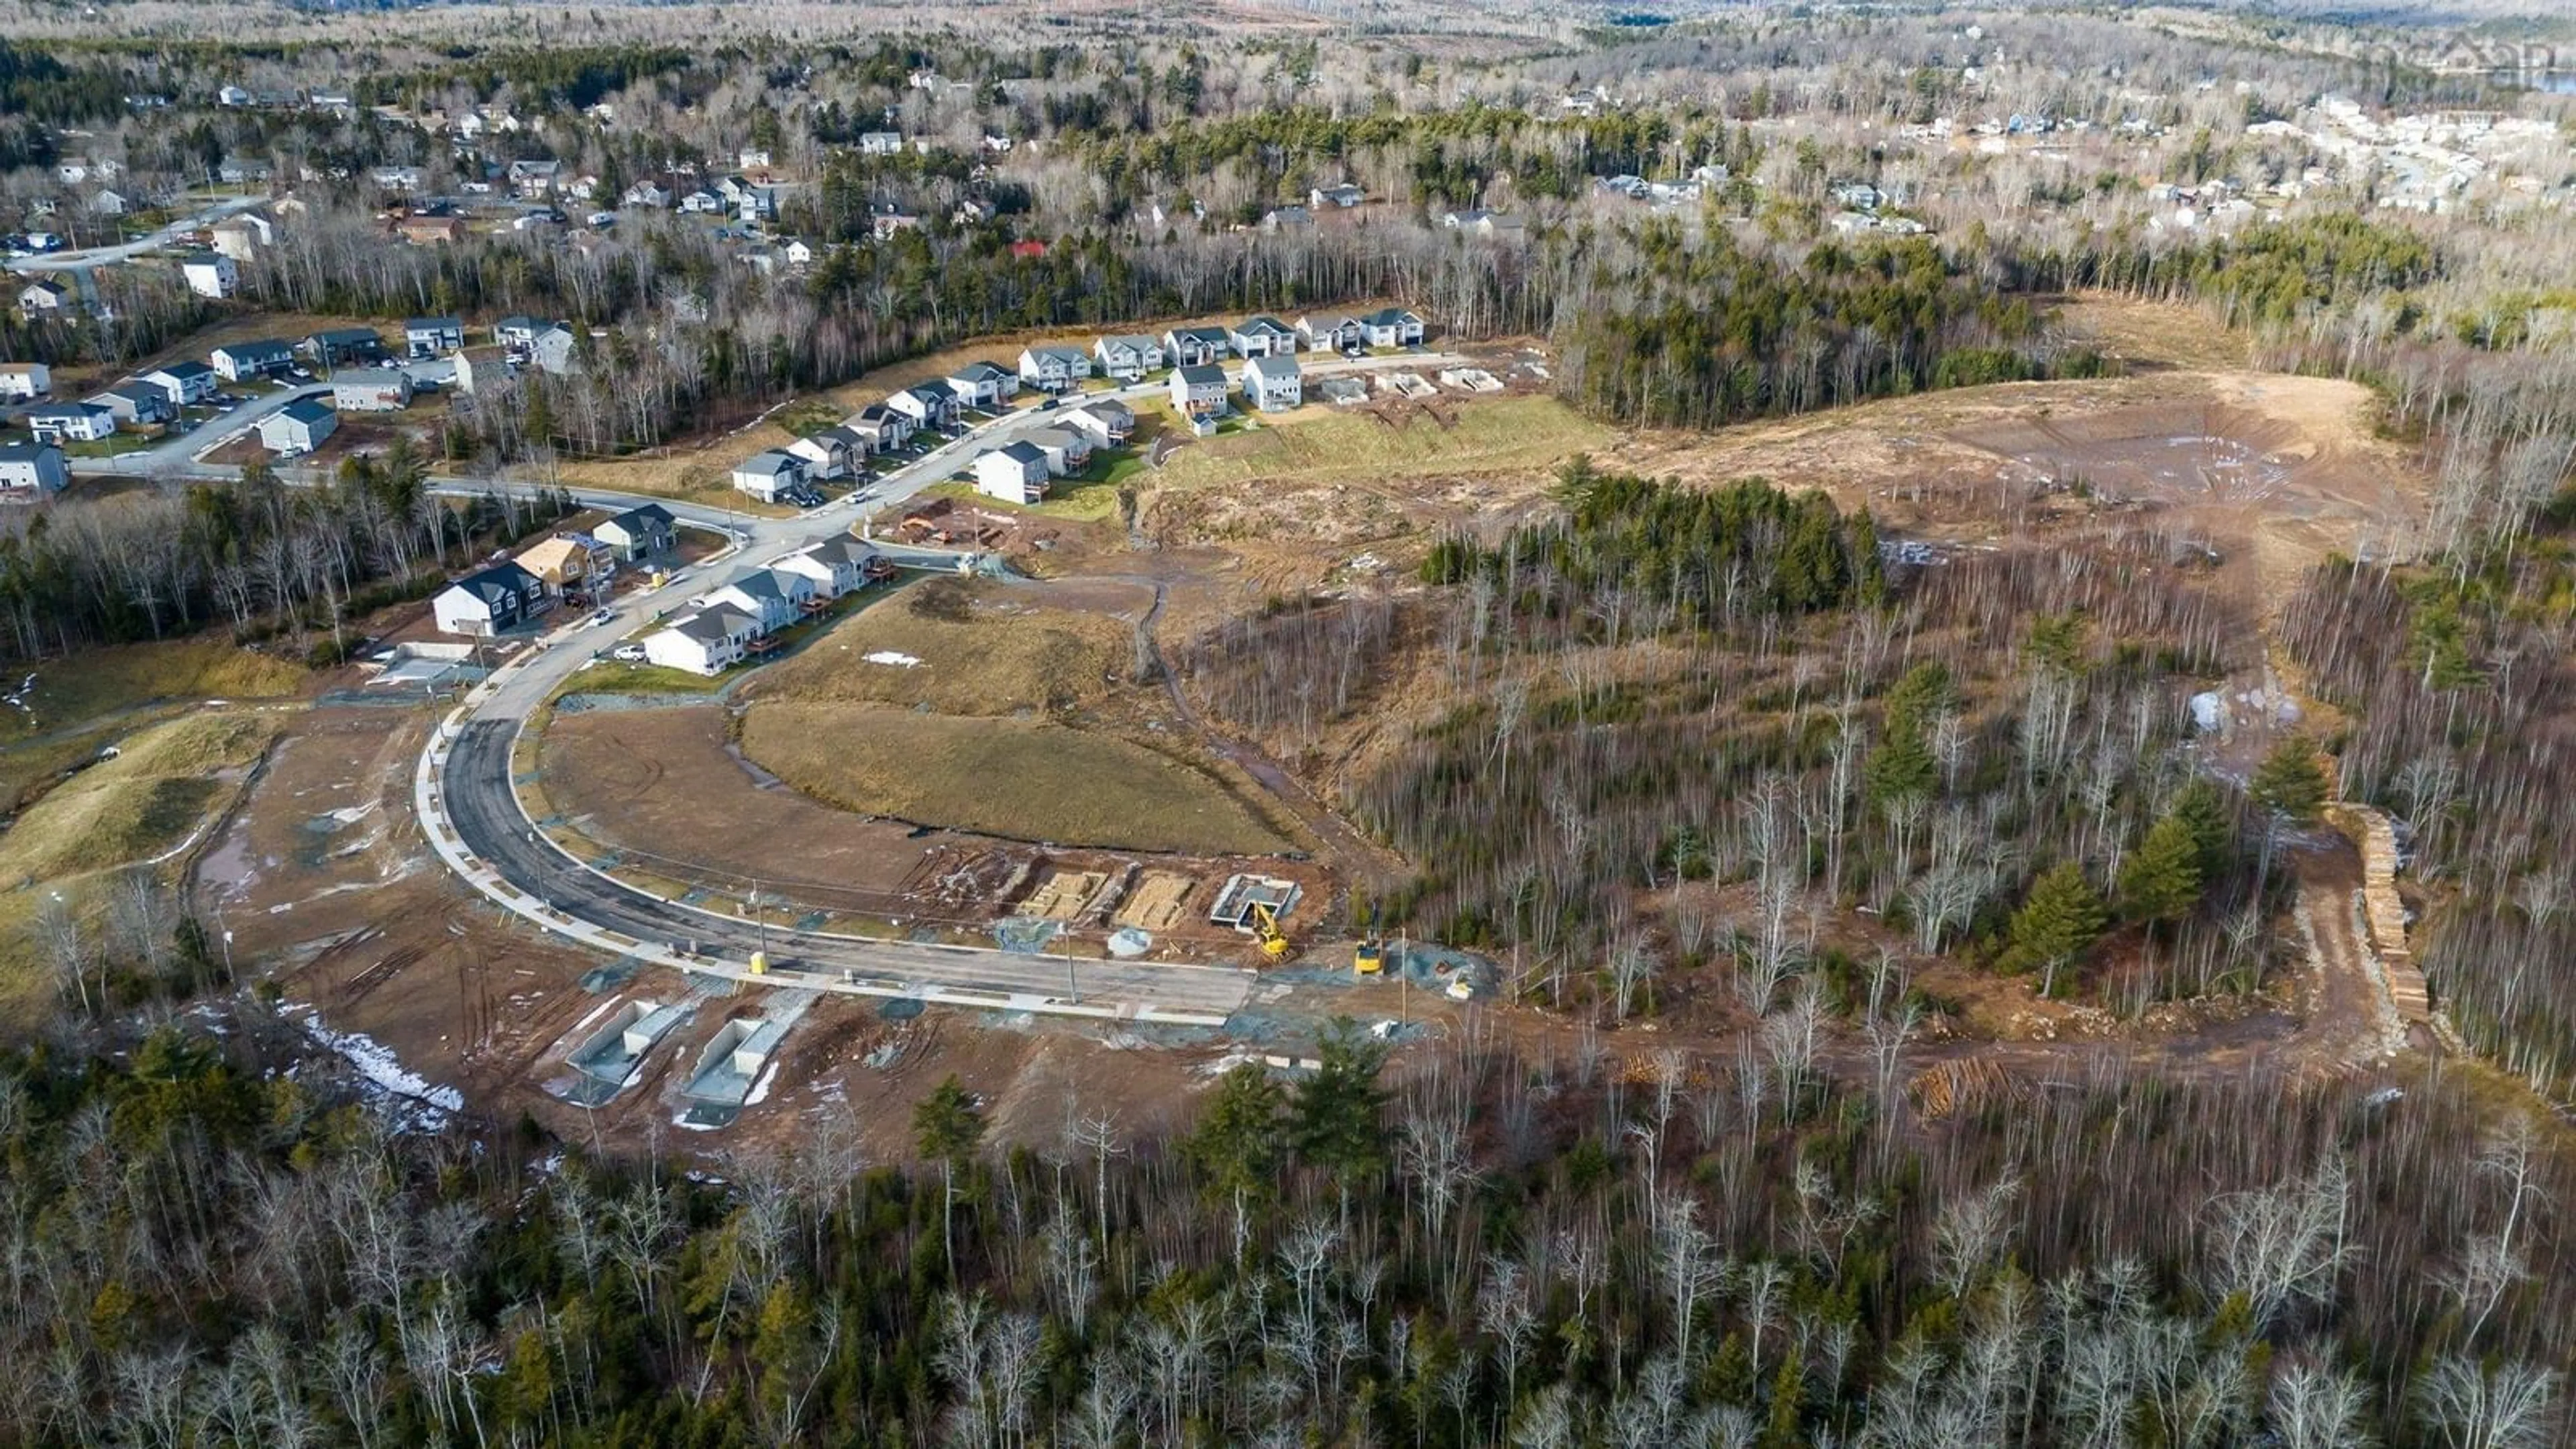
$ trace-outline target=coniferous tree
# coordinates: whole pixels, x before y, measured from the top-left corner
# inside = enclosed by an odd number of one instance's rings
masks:
[[[966,1092],[958,1078],[952,1074],[915,1108],[913,1123],[917,1146],[923,1159],[940,1163],[943,1183],[943,1238],[948,1269],[953,1279],[955,1272],[953,1220],[956,1199],[955,1178],[956,1168],[973,1154],[983,1138],[984,1121],[971,1095]]]
[[[2041,994],[2053,996],[2055,973],[2079,958],[2099,936],[2108,918],[2101,898],[2075,862],[2065,862],[2040,876],[2009,926],[2009,945],[2003,962],[2009,970],[2042,972]]]
[[[2120,873],[2119,891],[2124,911],[2133,918],[2150,922],[2170,922],[2182,918],[2199,900],[2203,884],[2200,868],[2200,847],[2187,820],[2176,814],[2168,814],[2157,821],[2140,845],[2127,858]]]
[[[2250,783],[2250,792],[2256,801],[2294,823],[2309,824],[2318,819],[2329,796],[2329,786],[2313,743],[2303,735],[2291,735],[2276,745],[2257,769]]]

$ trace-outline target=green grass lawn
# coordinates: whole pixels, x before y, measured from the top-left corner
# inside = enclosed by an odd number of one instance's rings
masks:
[[[104,439],[94,441],[68,442],[62,445],[65,455],[75,457],[116,457],[147,449],[160,440],[135,433],[121,431]]]
[[[723,687],[726,675],[711,676],[655,665],[602,659],[574,673],[558,692],[557,697],[574,694],[710,694]]]

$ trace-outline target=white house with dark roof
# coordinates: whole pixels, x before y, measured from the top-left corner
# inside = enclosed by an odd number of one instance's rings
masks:
[[[887,399],[887,406],[913,419],[918,425],[939,428],[955,426],[961,406],[957,393],[945,384],[925,383],[908,388]]]
[[[239,382],[286,372],[294,366],[293,348],[285,342],[274,340],[252,340],[222,345],[212,350],[210,359],[215,373],[225,381]]]
[[[121,425],[143,425],[162,422],[173,416],[176,410],[166,393],[158,387],[136,380],[129,380],[91,396],[88,402],[107,409]]]
[[[1418,346],[1425,338],[1425,325],[1423,319],[1409,309],[1394,307],[1373,312],[1359,319],[1362,341],[1369,346]]]
[[[38,441],[52,443],[101,441],[117,432],[117,417],[108,407],[88,402],[73,402],[36,408],[24,413],[22,418]]]
[[[774,632],[797,619],[800,605],[814,594],[812,580],[762,567],[747,573],[706,595],[709,605],[737,609],[755,620],[762,635]]]
[[[32,400],[48,393],[51,388],[51,373],[47,364],[36,362],[0,363],[0,400]]]
[[[712,677],[744,659],[749,645],[763,633],[756,619],[739,609],[716,606],[681,617],[668,626],[645,636],[641,643],[649,663]]]
[[[213,398],[218,390],[219,380],[213,368],[202,362],[182,359],[143,375],[142,381],[162,390],[173,408],[202,404]]]
[[[337,429],[337,413],[318,398],[304,398],[292,402],[261,420],[257,428],[263,446],[281,456],[300,456],[313,451]]]
[[[996,409],[1016,395],[1020,382],[1018,375],[993,362],[978,361],[967,364],[945,379],[967,405],[989,410]]]
[[[773,563],[771,571],[801,575],[813,583],[816,597],[837,598],[864,586],[879,570],[877,550],[846,534],[838,534],[798,549]]]
[[[660,504],[646,504],[615,515],[596,526],[591,533],[622,561],[630,563],[667,551],[675,542],[675,521],[673,515]]]
[[[836,481],[849,475],[855,464],[867,456],[869,449],[866,441],[855,431],[836,425],[796,440],[783,451],[806,464],[809,478]]]
[[[1050,477],[1064,477],[1078,472],[1088,465],[1094,446],[1090,435],[1078,429],[1065,426],[1050,426],[1031,430],[1020,440],[1039,450],[1045,456]]]
[[[908,441],[919,426],[919,420],[887,403],[870,405],[844,419],[841,426],[865,440],[871,454],[883,453],[900,447]]]
[[[1174,367],[1200,366],[1216,362],[1228,356],[1233,346],[1228,329],[1217,327],[1174,328],[1164,335],[1164,350],[1168,359]]]
[[[1171,401],[1174,408],[1186,418],[1215,417],[1227,409],[1228,381],[1222,369],[1212,365],[1185,365],[1174,370],[1170,379]]]
[[[1051,473],[1047,453],[1026,441],[1016,441],[978,455],[974,464],[977,492],[1014,504],[1028,504],[1040,501],[1045,497]]]
[[[806,465],[801,459],[781,450],[764,450],[734,466],[730,479],[736,489],[765,502],[775,502],[780,495],[806,482]]]
[[[375,369],[344,370],[333,376],[331,397],[334,408],[342,412],[366,412],[399,411],[409,406],[414,394],[414,386],[408,373],[395,368]]]
[[[1248,358],[1240,369],[1240,384],[1247,401],[1261,412],[1279,412],[1292,410],[1302,405],[1302,377],[1297,361],[1288,355]]]
[[[457,317],[425,317],[407,319],[403,324],[406,356],[417,359],[443,356],[461,349],[464,342],[464,326]]]
[[[1018,375],[1023,382],[1042,391],[1060,392],[1072,387],[1091,375],[1091,356],[1080,348],[1056,345],[1041,345],[1024,349],[1018,360]]]
[[[1067,413],[1061,418],[1064,425],[1084,431],[1099,445],[1112,446],[1125,442],[1134,429],[1134,411],[1127,404],[1111,399],[1097,399]]]
[[[1165,358],[1162,344],[1152,337],[1141,335],[1114,335],[1100,337],[1094,344],[1093,356],[1102,375],[1128,382],[1140,381],[1149,373],[1163,368]]]
[[[39,278],[19,291],[18,304],[22,317],[31,321],[58,315],[69,306],[70,293],[63,285],[49,278]]]
[[[211,252],[184,257],[181,262],[181,273],[191,291],[210,298],[220,299],[232,296],[238,287],[238,266],[231,257]]]
[[[503,561],[456,581],[432,597],[433,614],[438,628],[445,633],[486,636],[506,631],[550,609],[554,605],[541,580],[514,561]]]
[[[1230,328],[1228,337],[1231,350],[1237,358],[1265,357],[1296,352],[1298,342],[1297,332],[1273,317],[1257,314]]]
[[[1309,204],[1312,209],[1321,210],[1326,208],[1347,209],[1358,207],[1366,200],[1366,192],[1360,186],[1346,182],[1330,186],[1310,189]]]
[[[1335,352],[1362,344],[1362,328],[1358,318],[1345,314],[1310,314],[1299,319],[1296,330],[1307,347],[1314,350]]]
[[[68,464],[60,448],[49,444],[13,443],[0,446],[0,502],[13,503],[33,502],[60,492],[70,481]]]

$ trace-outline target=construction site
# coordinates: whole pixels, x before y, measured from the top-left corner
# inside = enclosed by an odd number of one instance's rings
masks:
[[[1503,347],[1464,365],[1381,371],[1355,396],[1189,438],[1147,409],[1141,458],[1113,507],[1032,508],[932,493],[859,523],[880,539],[978,554],[985,567],[884,589],[790,649],[714,687],[576,674],[527,719],[510,753],[509,804],[559,867],[705,925],[606,952],[472,895],[430,852],[405,794],[431,719],[403,694],[470,682],[436,649],[390,658],[391,688],[353,687],[292,722],[195,868],[241,950],[277,960],[288,1015],[418,1122],[528,1113],[560,1135],[637,1144],[684,1132],[742,1151],[853,1118],[875,1152],[906,1153],[901,1113],[868,1112],[955,1073],[988,1102],[1003,1139],[1048,1139],[1077,1101],[1138,1125],[1177,1120],[1223,1066],[1251,1059],[1294,1071],[1339,1017],[1394,1045],[1502,1029],[1544,1051],[1573,1050],[1603,1025],[1549,1011],[1565,988],[1542,957],[1452,949],[1375,907],[1423,869],[1356,821],[1393,760],[1445,727],[1438,641],[1409,631],[1410,577],[1433,539],[1547,517],[1556,467],[1574,455],[1630,455],[1687,480],[1758,468],[1860,499],[1914,524],[1893,555],[1914,569],[1970,557],[2005,520],[2150,508],[2184,519],[2222,546],[2212,587],[2253,589],[2321,541],[2389,517],[2390,462],[2326,427],[2317,384],[2174,378],[2056,388],[2044,419],[2013,389],[1978,389],[1701,438],[1611,433],[1546,396],[1547,360]],[[1929,1117],[2016,1090],[2009,1067],[2084,1043],[2188,1044],[2210,1068],[2284,1049],[2336,1061],[2440,1029],[2407,953],[2390,847],[2354,816],[2355,855],[2318,843],[2317,890],[2369,887],[2366,937],[2321,908],[2306,983],[2217,1009],[2188,1005],[2122,1021],[1949,960],[1864,917],[1829,923],[1836,950],[1900,956],[1944,1008],[1928,1025],[1908,1096]],[[1675,976],[1607,1054],[1640,1072],[1673,1040],[1728,1040],[1755,1020],[1703,977]],[[1660,949],[1677,950],[1695,921],[1746,920],[1759,909],[1749,886],[1678,882],[1633,904]],[[1150,983],[1162,972],[1235,972],[1174,1020],[1121,1019],[1110,982]],[[1386,631],[1348,654],[1367,672],[1329,687],[1263,621],[1306,619],[1303,630]],[[821,942],[959,954],[913,984],[899,967],[812,969]],[[2300,525],[2240,559],[2241,529],[2274,513]],[[1894,476],[1854,474],[1873,448],[1907,448]],[[1616,665],[1641,686],[1657,656],[1644,648]],[[707,948],[674,969],[653,947]],[[1861,425],[1904,408],[1896,434]]]

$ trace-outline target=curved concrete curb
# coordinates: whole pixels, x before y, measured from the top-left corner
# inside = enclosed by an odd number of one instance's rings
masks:
[[[1184,1026],[1222,1027],[1230,1014],[1158,1006],[1149,1001],[1107,999],[1081,1000],[1038,993],[1007,992],[848,972],[837,975],[777,965],[757,975],[747,962],[685,952],[604,928],[559,910],[525,891],[470,852],[445,813],[443,775],[453,739],[489,687],[489,679],[441,719],[415,768],[414,810],[439,859],[486,898],[547,931],[615,956],[630,957],[684,972],[752,985],[816,990],[879,998],[908,998],[973,1009]],[[802,936],[969,957],[1009,955],[976,947],[894,942],[805,931]],[[561,849],[531,822],[531,831],[566,861],[619,889],[647,895]],[[722,921],[730,918],[681,902],[665,902]],[[1240,972],[1245,999],[1249,997],[1255,973]],[[513,787],[509,797],[525,813]]]

